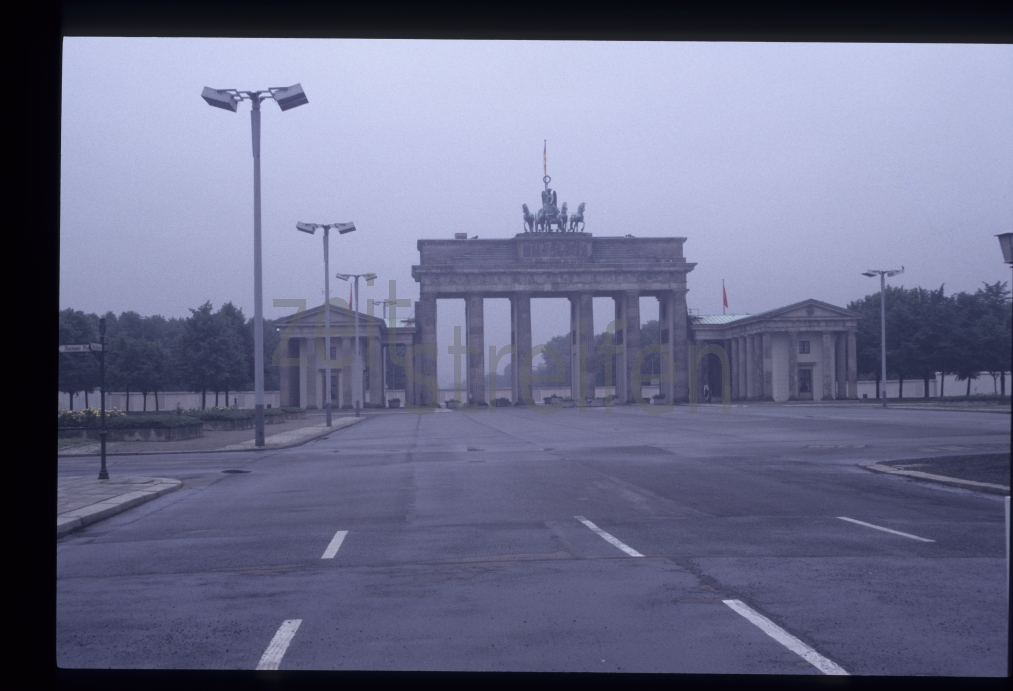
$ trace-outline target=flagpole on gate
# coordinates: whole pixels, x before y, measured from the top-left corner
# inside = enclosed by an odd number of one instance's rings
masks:
[[[722,283],[723,305],[723,315],[725,315],[728,304],[727,299],[727,295],[725,289],[724,279],[722,279]]]

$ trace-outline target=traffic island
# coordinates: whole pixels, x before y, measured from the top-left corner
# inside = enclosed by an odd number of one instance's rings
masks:
[[[896,461],[863,463],[859,465],[867,470],[895,475],[1006,496],[1010,496],[1010,453],[1000,453],[913,459]]]

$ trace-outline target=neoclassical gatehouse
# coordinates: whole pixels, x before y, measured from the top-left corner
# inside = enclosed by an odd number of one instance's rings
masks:
[[[691,361],[695,363],[695,389],[698,401],[703,397],[705,384],[710,389],[712,399],[720,399],[727,384],[731,400],[761,400],[776,401],[858,399],[856,341],[858,313],[811,299],[756,315],[691,316]],[[723,379],[727,370],[728,380]]]
[[[274,364],[280,366],[280,391],[281,405],[305,408],[323,408],[326,366],[324,305],[275,320],[275,324],[282,341],[274,356]],[[385,350],[393,344],[410,345],[413,331],[404,320],[396,320],[403,327],[390,329],[382,318],[360,313],[358,326],[360,351],[359,364],[362,386],[360,397],[364,407],[385,407]],[[332,408],[354,408],[355,329],[354,311],[334,303],[335,298],[330,306],[330,354]]]

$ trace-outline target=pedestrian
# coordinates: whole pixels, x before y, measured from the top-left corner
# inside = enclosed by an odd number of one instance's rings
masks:
[[[711,400],[711,395],[709,385],[705,384],[703,388],[703,397],[705,402],[709,403]]]

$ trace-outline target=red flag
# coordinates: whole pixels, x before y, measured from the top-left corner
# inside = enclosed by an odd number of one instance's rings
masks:
[[[728,301],[726,291],[725,292],[724,279],[722,283],[723,303],[723,307],[726,308],[728,307]]]
[[[348,301],[348,305],[350,310],[354,308],[352,308],[353,302],[353,297],[352,286],[350,283],[350,292]]]

